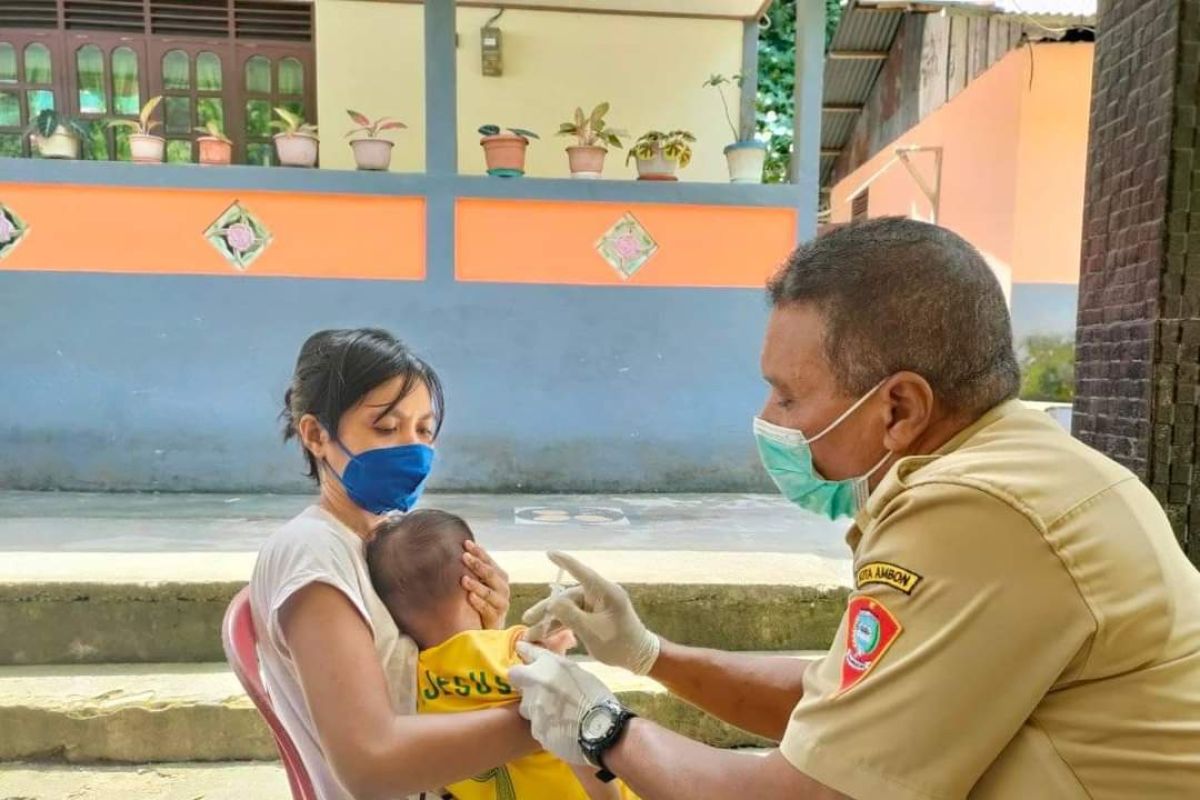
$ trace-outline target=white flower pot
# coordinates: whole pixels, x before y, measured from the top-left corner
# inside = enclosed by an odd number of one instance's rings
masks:
[[[45,137],[35,134],[33,140],[42,158],[68,159],[78,159],[80,155],[81,143],[78,137],[60,125],[50,137]]]
[[[730,175],[730,181],[734,183],[761,183],[766,150],[766,146],[760,142],[751,140],[738,142],[728,146],[724,149]]]
[[[384,139],[374,138],[360,138],[350,142],[355,157],[357,168],[361,170],[384,171],[389,169],[393,146],[393,142]]]
[[[661,149],[656,149],[655,154],[651,159],[636,158],[639,180],[677,180],[676,173],[678,162],[668,159],[662,154]]]
[[[161,163],[164,157],[165,147],[165,138],[144,134],[130,134],[129,139],[132,161],[136,163]]]
[[[280,133],[273,136],[279,161],[282,166],[315,167],[318,156],[318,140],[315,136],[299,133],[292,134]]]

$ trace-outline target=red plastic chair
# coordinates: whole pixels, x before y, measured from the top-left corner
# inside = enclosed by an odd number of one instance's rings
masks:
[[[222,627],[222,642],[228,663],[269,727],[279,751],[291,789],[293,800],[318,800],[314,787],[295,745],[276,714],[261,679],[257,650],[257,637],[252,616],[249,598],[249,587],[244,587],[232,600],[226,612]]]

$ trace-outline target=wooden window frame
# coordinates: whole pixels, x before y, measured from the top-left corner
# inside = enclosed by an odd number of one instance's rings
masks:
[[[17,65],[17,81],[13,83],[0,83],[0,91],[18,92],[19,126],[15,128],[10,126],[0,127],[0,134],[21,134],[22,157],[32,156],[30,138],[24,132],[32,121],[29,113],[27,91],[49,89],[54,93],[55,109],[60,113],[70,114],[68,79],[62,59],[60,31],[41,29],[8,29],[0,32],[0,40],[14,47]],[[47,84],[32,84],[27,81],[25,55],[26,46],[34,43],[41,43],[49,49],[52,69],[51,82]]]

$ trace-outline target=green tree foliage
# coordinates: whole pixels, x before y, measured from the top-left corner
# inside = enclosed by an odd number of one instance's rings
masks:
[[[1063,335],[1033,335],[1026,338],[1021,345],[1021,362],[1022,382],[1020,395],[1023,400],[1046,401],[1072,401],[1074,396],[1074,384],[1075,344],[1073,339]]]
[[[764,175],[765,182],[787,182],[793,137],[796,20],[796,0],[775,0],[766,11],[766,20],[760,30],[758,53],[757,125],[759,132],[769,136],[769,148],[767,154]],[[841,0],[826,0],[826,44],[827,48],[841,16],[842,8]]]

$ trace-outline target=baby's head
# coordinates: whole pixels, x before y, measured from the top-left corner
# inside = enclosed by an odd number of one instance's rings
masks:
[[[462,558],[465,540],[475,541],[473,534],[464,519],[445,511],[424,509],[387,518],[376,526],[366,552],[371,579],[376,592],[385,604],[401,630],[411,636],[422,649],[432,647],[465,630],[477,630],[483,627],[480,616],[469,603],[461,581],[467,571]]]

